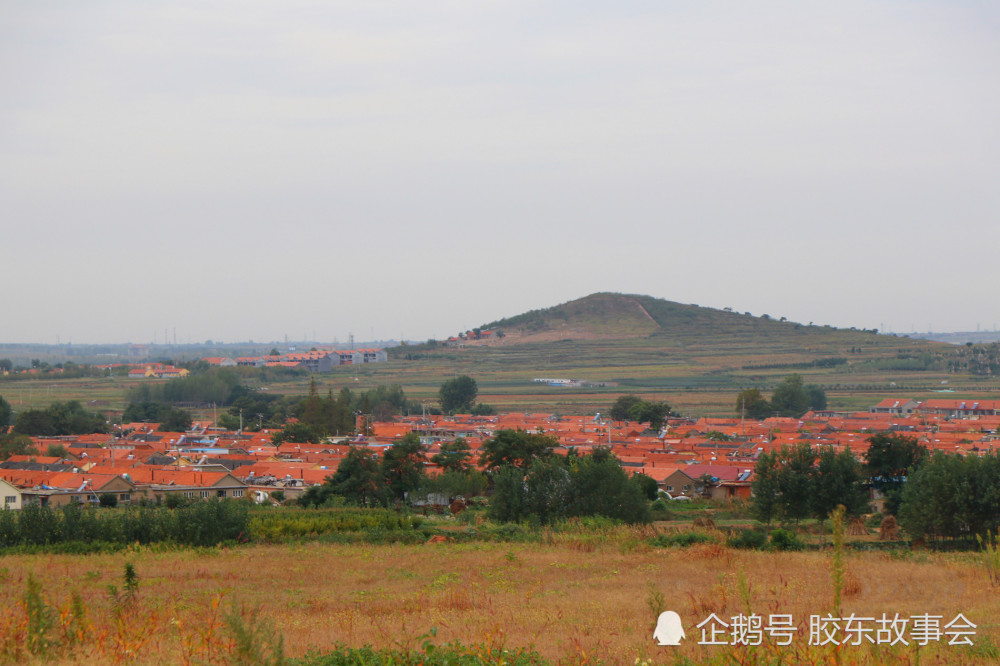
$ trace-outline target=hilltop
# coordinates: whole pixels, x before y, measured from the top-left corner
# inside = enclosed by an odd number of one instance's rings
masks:
[[[565,340],[605,340],[658,337],[679,341],[704,339],[706,335],[724,338],[729,342],[745,342],[759,337],[792,336],[802,343],[812,332],[820,334],[828,343],[830,331],[839,331],[833,327],[806,325],[773,318],[766,314],[759,316],[674,302],[641,295],[609,293],[597,293],[548,308],[535,310],[489,323],[482,330],[500,331],[505,344]],[[850,337],[855,340],[858,330],[850,329]],[[860,331],[874,336],[878,331]]]

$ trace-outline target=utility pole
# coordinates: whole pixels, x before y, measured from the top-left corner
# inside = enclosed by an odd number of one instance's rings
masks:
[[[745,431],[745,396],[741,396],[741,429],[744,440],[746,436]]]

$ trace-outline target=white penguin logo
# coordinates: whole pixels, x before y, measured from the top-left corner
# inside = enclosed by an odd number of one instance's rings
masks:
[[[657,641],[659,645],[674,646],[679,645],[681,640],[685,638],[685,634],[683,628],[679,615],[673,611],[664,611],[659,615],[653,637]]]

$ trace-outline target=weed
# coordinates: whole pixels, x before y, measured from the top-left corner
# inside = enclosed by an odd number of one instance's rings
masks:
[[[844,534],[845,530],[844,519],[846,508],[840,504],[830,515],[833,528],[833,552],[831,557],[830,566],[831,581],[833,589],[833,609],[835,617],[840,617],[841,611],[841,600],[844,587]]]
[[[108,585],[108,593],[115,611],[116,615],[120,615],[133,606],[137,595],[138,587],[138,578],[133,563],[127,562],[124,567],[123,582],[124,590],[120,592],[117,586],[113,584]]]
[[[654,583],[651,581],[647,583],[647,593],[646,602],[652,613],[654,624],[659,615],[666,610],[666,605],[665,596],[662,591],[658,589]]]
[[[737,586],[740,598],[743,603],[745,615],[749,616],[753,614],[753,603],[754,597],[752,587],[741,568],[737,573]]]
[[[286,662],[283,636],[264,618],[257,613],[246,613],[242,611],[232,610],[224,615],[225,623],[232,638],[232,649],[227,662],[241,666],[283,666]],[[244,618],[249,614],[249,619]]]
[[[53,645],[53,640],[50,634],[55,625],[55,614],[53,610],[46,602],[43,596],[41,585],[30,573],[27,579],[27,587],[22,599],[27,621],[26,647],[31,655],[45,656]]]
[[[87,610],[79,591],[73,590],[69,606],[61,611],[60,616],[63,629],[63,643],[69,648],[86,642],[90,633],[91,627],[87,615]]]
[[[984,539],[980,534],[976,536],[977,541],[982,551],[982,563],[988,574],[992,585],[995,586],[1000,585],[1000,545],[998,545],[998,537],[1000,537],[1000,531],[991,535],[988,530]]]

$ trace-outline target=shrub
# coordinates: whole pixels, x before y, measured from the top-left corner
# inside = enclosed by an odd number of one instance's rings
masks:
[[[764,530],[758,529],[743,529],[729,536],[727,540],[727,546],[734,548],[754,550],[762,550],[767,548],[768,536]]]
[[[798,538],[796,534],[788,530],[782,529],[775,529],[770,534],[770,545],[772,549],[780,551],[795,551],[802,550],[806,545]]]
[[[706,543],[713,543],[717,544],[719,541],[718,536],[704,532],[694,530],[660,535],[651,540],[652,546],[661,547],[688,547],[695,544]]]

